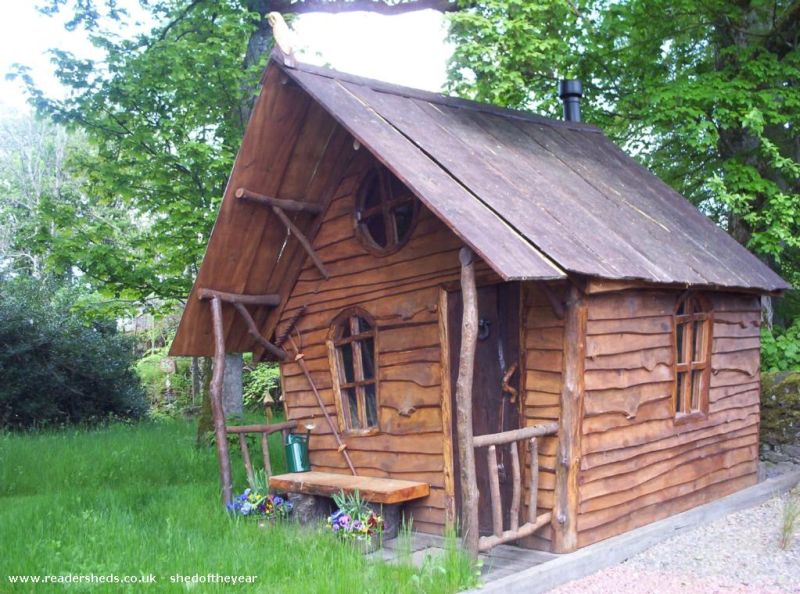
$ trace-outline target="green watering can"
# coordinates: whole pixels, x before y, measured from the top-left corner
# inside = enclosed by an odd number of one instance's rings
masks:
[[[307,472],[311,470],[309,461],[308,446],[309,434],[290,433],[286,437],[285,449],[288,471],[293,473],[300,472]]]

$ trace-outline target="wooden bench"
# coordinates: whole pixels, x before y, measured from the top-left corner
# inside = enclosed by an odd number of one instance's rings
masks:
[[[307,472],[276,475],[269,478],[269,486],[274,489],[287,492],[330,497],[340,492],[351,493],[358,490],[361,497],[369,502],[387,505],[397,504],[427,496],[430,492],[430,487],[428,483],[382,478],[350,475],[311,471]]]

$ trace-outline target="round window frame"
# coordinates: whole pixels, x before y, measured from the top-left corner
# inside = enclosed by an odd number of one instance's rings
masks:
[[[385,167],[380,166],[369,169],[361,179],[356,195],[356,203],[354,211],[354,221],[355,233],[361,245],[370,253],[376,256],[383,257],[396,253],[408,243],[415,232],[420,210],[420,201],[407,187],[400,179]],[[363,216],[364,206],[368,196],[369,189],[375,177],[383,178],[383,183],[379,184],[381,195],[379,205],[396,200],[393,196],[386,197],[385,193],[390,192],[392,177],[405,188],[409,197],[409,201],[412,205],[412,212],[408,231],[405,237],[389,244],[385,247],[378,244],[372,236],[367,227]],[[383,218],[388,213],[384,209]]]

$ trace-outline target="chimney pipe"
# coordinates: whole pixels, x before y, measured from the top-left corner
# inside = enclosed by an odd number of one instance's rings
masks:
[[[582,85],[580,80],[575,79],[559,80],[559,96],[563,102],[563,112],[565,121],[580,122],[581,118],[580,100],[582,96]]]

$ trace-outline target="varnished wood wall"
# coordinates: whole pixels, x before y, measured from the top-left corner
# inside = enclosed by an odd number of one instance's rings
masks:
[[[675,425],[672,398],[673,381],[672,316],[678,292],[640,291],[588,296],[585,389],[579,483],[578,546],[583,546],[679,512],[753,484],[757,481],[759,402],[759,336],[760,304],[756,297],[722,293],[709,295],[714,305],[714,332],[709,414],[707,419]]]
[[[417,530],[440,533],[445,525],[445,510],[453,507],[452,463],[449,434],[449,381],[443,382],[439,300],[441,285],[459,281],[458,249],[464,244],[423,206],[411,240],[396,253],[381,258],[367,252],[354,234],[353,213],[357,186],[364,172],[375,162],[363,149],[344,176],[313,244],[332,277],[325,282],[308,260],[291,293],[278,326],[279,330],[303,304],[308,310],[298,323],[306,361],[330,413],[335,418],[336,413],[325,341],[334,317],[346,307],[360,306],[374,317],[378,327],[377,354],[379,373],[380,434],[369,436],[343,435],[354,464],[360,475],[424,481],[431,485],[431,495],[407,506]],[[349,473],[306,380],[296,362],[286,362],[281,367],[288,418],[315,424],[310,443],[310,460],[314,470]],[[485,264],[477,268],[486,274]]]
[[[559,419],[563,371],[564,321],[556,316],[539,283],[525,283],[523,287],[523,323],[522,332],[524,381],[522,395],[522,417],[526,426],[555,421]],[[555,463],[557,436],[539,438],[539,466],[540,470],[538,502],[539,513],[552,510],[554,505]],[[549,550],[551,546],[551,529],[547,526],[525,541],[525,546]],[[529,499],[530,471],[530,457],[526,452],[523,478],[525,507],[522,517],[527,517],[527,503]],[[549,284],[555,297],[563,301],[566,290],[566,283]]]

